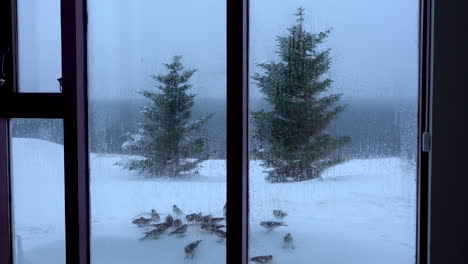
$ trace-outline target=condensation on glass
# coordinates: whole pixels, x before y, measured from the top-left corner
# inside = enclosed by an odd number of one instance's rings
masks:
[[[226,124],[226,22],[226,1],[211,0],[157,1],[149,0],[135,1],[92,0],[87,3],[89,17],[88,32],[89,139],[90,161],[91,262],[95,264],[152,263],[225,263],[226,251],[224,209],[226,198]],[[170,214],[174,221],[166,227],[167,218]],[[204,160],[194,166],[194,160]]]
[[[18,86],[20,92],[45,92],[56,93],[60,92],[60,86],[57,79],[61,78],[61,43],[60,10],[60,0],[17,0],[17,7],[18,39],[18,75],[19,79]]]
[[[257,263],[294,264],[322,263],[333,264],[352,263],[359,264],[388,263],[415,264],[417,165],[418,45],[418,0],[376,1],[365,0],[289,1],[251,0],[250,5],[250,115],[249,222],[249,258]]]
[[[55,264],[65,264],[65,222],[64,189],[64,164],[63,141],[63,120],[51,119],[11,119],[9,123],[10,127],[11,185],[11,196],[13,259],[14,264],[40,264],[44,263]]]

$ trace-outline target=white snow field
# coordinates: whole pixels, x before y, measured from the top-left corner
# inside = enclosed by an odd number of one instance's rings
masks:
[[[321,180],[282,184],[271,184],[264,181],[264,174],[258,162],[252,162],[250,174],[250,256],[273,255],[273,264],[344,264],[373,264],[377,263],[400,264],[414,264],[416,216],[416,171],[415,166],[397,157],[365,160],[352,160],[327,170]],[[226,194],[225,162],[221,160],[211,160],[204,163],[198,175],[190,179],[178,180],[163,179],[155,180],[141,178],[137,173],[123,170],[114,164],[123,157],[115,155],[91,154],[91,247],[92,263],[101,264],[173,264],[189,263],[220,264],[225,262],[225,242],[218,242],[218,238],[202,232],[199,228],[190,227],[185,238],[163,235],[160,239],[139,241],[145,228],[138,228],[130,222],[137,214],[155,209],[163,214],[170,212],[173,204],[178,205],[184,213],[201,212],[221,216]],[[15,235],[21,237],[22,248],[15,247],[15,252],[19,264],[64,264],[64,246],[63,199],[63,181],[58,180],[63,176],[63,148],[59,145],[42,140],[14,138],[12,142],[13,153],[14,201],[14,219]],[[272,232],[267,232],[258,222],[273,220],[272,209],[281,209],[289,214],[284,220],[288,226],[279,228]],[[188,243],[199,239],[203,240],[193,259],[185,259],[184,248]],[[295,249],[283,249],[282,238],[289,231],[294,239]]]

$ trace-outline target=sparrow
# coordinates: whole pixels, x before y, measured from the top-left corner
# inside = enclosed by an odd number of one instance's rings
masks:
[[[275,218],[280,219],[282,219],[287,216],[287,213],[284,212],[280,210],[273,210],[273,216],[274,214]]]
[[[202,222],[203,221],[203,217],[201,213],[201,212],[197,214],[194,216],[195,223],[196,222]]]
[[[201,241],[202,243],[202,240],[198,240],[196,241],[191,243],[187,245],[184,249],[185,255],[186,253],[186,258],[194,259],[193,258],[193,257],[198,246]]]
[[[225,238],[226,238],[227,234],[226,232],[220,229],[213,229],[213,234],[214,234],[220,238],[221,240]]]
[[[288,233],[284,236],[283,241],[284,243],[283,248],[290,247],[288,248],[294,249],[293,240],[292,234]]]
[[[175,205],[173,205],[173,211],[175,215],[179,216],[183,215],[183,212]]]
[[[144,233],[145,235],[144,237],[139,240],[143,240],[149,238],[154,239],[158,239],[159,237],[166,229],[162,228],[158,228]]]
[[[173,217],[170,215],[168,215],[165,220],[165,222],[168,226],[172,226],[174,221]]]
[[[154,224],[150,225],[153,226],[157,229],[163,229],[165,230],[169,228],[171,226],[168,223],[164,222],[162,223]]]
[[[202,222],[208,223],[206,222],[211,222],[212,218],[213,220],[212,215],[207,215],[202,217]]]
[[[265,222],[261,222],[260,225],[267,229],[269,231],[271,231],[281,226],[287,226],[287,225],[281,222],[271,221],[263,221]]]
[[[225,218],[223,217],[211,217],[210,222],[216,222],[214,223],[219,222],[225,220]]]
[[[175,235],[173,234],[180,235],[184,235],[186,233],[188,225],[186,224],[185,224],[181,226],[175,230],[170,233],[169,235]]]
[[[139,227],[144,227],[149,225],[151,221],[151,219],[147,219],[143,217],[139,217],[141,218],[134,219],[132,222],[132,223],[137,225]]]
[[[263,256],[259,256],[250,258],[250,261],[257,263],[265,264],[270,263],[271,263],[271,262],[273,258],[273,256],[271,255],[267,255]]]
[[[195,220],[197,219],[201,219],[202,217],[201,213],[195,214],[197,213],[192,213],[194,214],[190,214],[186,216],[186,220],[189,222],[197,221]]]
[[[152,209],[151,212],[151,218],[153,222],[158,222],[160,221],[160,217],[158,213],[157,213],[155,209]]]
[[[207,223],[202,223],[201,225],[201,229],[208,231],[208,232],[212,232],[216,229],[219,229],[227,226],[223,225],[218,225],[214,223],[210,222]]]
[[[173,221],[172,226],[176,228],[181,227],[183,225],[183,221],[181,219],[177,219]]]

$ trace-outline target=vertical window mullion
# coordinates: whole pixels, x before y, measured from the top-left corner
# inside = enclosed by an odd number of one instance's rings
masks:
[[[86,9],[85,0],[61,0],[62,64],[63,92],[65,96],[66,104],[64,123],[65,192],[66,245],[66,256],[67,264],[88,264],[90,260],[89,253],[89,217],[88,188],[87,115],[86,65]]]
[[[8,124],[8,119],[0,116],[0,263],[11,263],[11,236],[10,213],[10,199],[9,176],[9,147]]]
[[[419,49],[419,107],[418,120],[419,124],[418,151],[418,201],[417,224],[416,255],[417,263],[427,263],[428,251],[428,179],[429,157],[429,153],[422,150],[422,134],[428,131],[429,126],[428,122],[429,106],[430,52],[431,6],[431,0],[420,0]]]
[[[247,247],[248,188],[248,104],[248,0],[227,0],[227,209],[227,230],[228,234],[227,245],[227,264],[234,264],[247,263]]]
[[[12,263],[11,227],[10,214],[10,183],[9,154],[9,136],[8,117],[0,109],[0,263]],[[0,86],[0,97],[7,97],[14,91],[15,83],[14,77],[16,71],[13,53],[16,42],[16,0],[9,1],[0,1],[0,65],[1,69],[0,76],[2,80],[2,86]]]

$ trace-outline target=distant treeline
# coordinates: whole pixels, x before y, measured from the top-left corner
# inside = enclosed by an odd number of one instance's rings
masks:
[[[417,102],[415,98],[384,99],[380,98],[361,98],[359,99],[345,99],[341,102],[346,106],[345,111],[327,127],[327,132],[335,136],[351,136],[352,142],[341,149],[342,156],[349,158],[369,158],[378,157],[401,156],[413,161],[416,161],[417,135]],[[98,153],[124,153],[121,147],[124,142],[123,132],[137,132],[137,123],[141,121],[140,108],[148,102],[144,100],[91,100],[89,112],[89,147],[91,152]],[[224,158],[226,151],[226,101],[219,99],[198,99],[193,109],[193,117],[196,118],[214,112],[213,118],[209,120],[203,132],[210,138],[208,146],[214,158]],[[58,120],[24,119],[15,119],[13,123],[13,137],[27,137],[43,139],[58,143],[63,143],[62,122]],[[267,109],[268,105],[262,99],[257,99],[250,102],[251,109]]]

